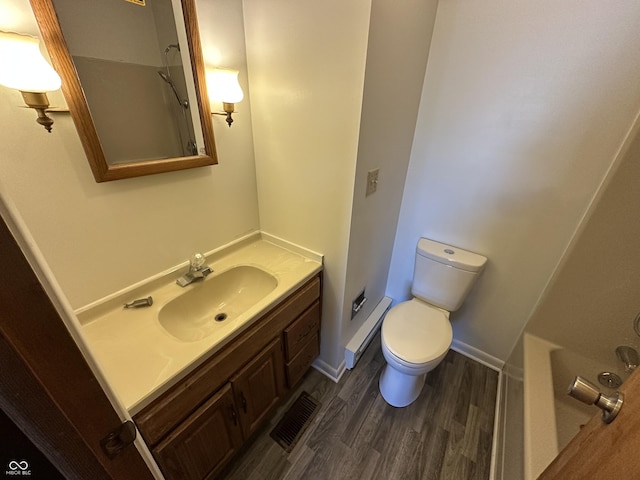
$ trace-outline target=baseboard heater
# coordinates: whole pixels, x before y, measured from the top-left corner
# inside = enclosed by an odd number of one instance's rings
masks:
[[[380,327],[382,321],[392,302],[392,298],[384,297],[378,304],[360,328],[346,346],[345,353],[345,365],[347,369],[353,369],[362,354]]]

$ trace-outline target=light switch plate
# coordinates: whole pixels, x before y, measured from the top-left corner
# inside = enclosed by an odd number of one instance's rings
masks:
[[[367,176],[367,180],[366,197],[376,192],[378,183],[379,173],[379,169],[378,168],[369,171]]]

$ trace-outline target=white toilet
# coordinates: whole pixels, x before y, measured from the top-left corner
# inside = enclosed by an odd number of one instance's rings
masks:
[[[448,312],[458,310],[487,261],[486,257],[421,237],[418,243],[415,260],[415,266],[411,292],[414,298],[396,305],[387,314],[383,321],[381,337],[382,349],[387,364],[381,375],[379,383],[380,392],[387,403],[396,407],[405,407],[417,399],[424,385],[427,373],[435,368],[445,357],[450,347],[453,336]]]

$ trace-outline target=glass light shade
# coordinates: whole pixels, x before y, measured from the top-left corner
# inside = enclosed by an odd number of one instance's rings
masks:
[[[43,92],[57,90],[62,86],[60,77],[42,55],[39,48],[39,40],[32,36],[0,31],[0,85],[27,92]]]
[[[210,102],[239,103],[243,98],[243,92],[239,84],[238,77],[239,71],[223,69],[215,69],[206,71],[207,88]]]

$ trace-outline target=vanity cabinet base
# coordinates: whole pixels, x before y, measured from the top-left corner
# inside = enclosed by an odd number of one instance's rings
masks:
[[[321,306],[321,272],[301,287],[221,350],[216,353],[134,417],[137,426],[167,479],[196,480],[213,478],[229,461],[243,444],[269,417],[293,387],[302,377],[319,353]]]

